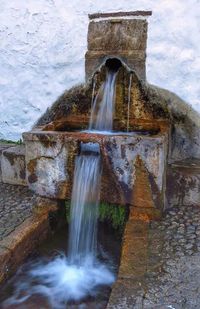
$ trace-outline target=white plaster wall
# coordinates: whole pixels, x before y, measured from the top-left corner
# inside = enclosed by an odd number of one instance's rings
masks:
[[[26,0],[0,0],[0,138],[18,140],[22,132],[29,130],[37,119],[64,90],[84,80],[84,57],[87,47],[87,32],[88,20],[87,13],[127,10],[153,10],[153,15],[149,20],[148,52],[147,65],[147,77],[148,81],[175,92],[193,106],[196,110],[200,112],[200,10],[200,0],[109,0]]]

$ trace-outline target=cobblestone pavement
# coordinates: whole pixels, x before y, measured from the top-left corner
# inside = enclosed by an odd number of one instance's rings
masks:
[[[6,184],[0,183],[0,241],[9,234],[20,224],[28,217],[31,215],[33,202],[35,201],[36,196],[26,187]]]
[[[154,252],[154,262],[156,265],[155,269],[150,269],[145,276],[138,278],[126,280],[124,284],[122,279],[118,286],[112,302],[109,308],[116,309],[177,309],[200,309],[200,207],[183,206],[175,207],[166,213],[161,222],[153,222],[150,228],[149,237],[156,241],[152,244],[151,248]],[[156,257],[155,252],[158,252]]]
[[[173,308],[177,309],[181,308],[194,309],[200,309],[200,207],[183,207],[175,208],[168,213],[161,223],[157,223],[155,227],[159,233],[163,232],[163,246],[161,256],[161,267],[160,272],[155,274],[147,279],[147,289],[143,297],[143,308]]]

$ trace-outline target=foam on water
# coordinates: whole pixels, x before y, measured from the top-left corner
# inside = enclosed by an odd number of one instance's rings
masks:
[[[52,308],[57,309],[66,308],[67,303],[73,300],[78,301],[89,296],[95,296],[98,290],[98,287],[104,285],[110,285],[114,282],[115,278],[113,274],[105,264],[101,263],[96,259],[94,260],[92,256],[87,256],[80,265],[71,264],[65,255],[61,255],[48,262],[44,261],[30,265],[30,269],[25,272],[23,280],[21,282],[17,281],[15,284],[15,291],[12,297],[5,301],[2,308],[5,308],[9,305],[14,305],[21,304],[34,295],[41,295],[47,298]]]

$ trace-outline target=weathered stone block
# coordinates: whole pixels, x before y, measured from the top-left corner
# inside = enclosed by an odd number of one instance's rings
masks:
[[[124,19],[124,13],[116,17],[111,13],[106,20],[96,20],[90,22],[88,32],[88,51],[86,54],[86,80],[93,75],[93,74],[106,59],[115,57],[120,59],[133,70],[136,72],[141,79],[145,79],[146,74],[145,69],[146,52],[147,32],[147,21],[134,16],[129,16],[129,19]]]
[[[27,181],[30,188],[32,190],[41,196],[53,198],[64,199],[68,196],[71,191],[71,180],[73,177],[73,168],[74,164],[72,164],[73,158],[75,154],[74,148],[76,143],[72,141],[69,146],[65,143],[61,134],[52,134],[52,136],[47,136],[46,140],[39,139],[37,135],[36,135],[34,140],[30,141],[26,141],[26,152],[27,174]]]
[[[1,166],[2,170],[2,179],[4,183],[14,184],[18,185],[22,185],[26,186],[27,185],[26,180],[26,174],[25,153],[25,147],[24,145],[21,145],[13,147],[7,149],[2,152]]]
[[[0,144],[0,182],[2,182],[2,167],[1,169],[2,162],[1,164],[2,158],[2,152],[7,149],[16,145],[12,144]]]
[[[99,144],[101,152],[103,168],[101,187],[101,200],[110,203],[121,204],[125,205],[129,204],[133,205],[132,197],[135,180],[135,173],[136,169],[134,163],[138,155],[140,155],[145,165],[148,175],[153,204],[156,209],[162,209],[164,199],[165,171],[167,152],[167,135],[163,134],[152,136],[136,134],[128,135],[115,135],[93,134],[81,132],[50,132],[37,130],[24,134],[24,138],[26,146],[27,179],[29,187],[40,196],[62,199],[70,199],[72,190],[75,159],[80,150],[80,143],[94,142]],[[143,207],[146,207],[145,201]]]

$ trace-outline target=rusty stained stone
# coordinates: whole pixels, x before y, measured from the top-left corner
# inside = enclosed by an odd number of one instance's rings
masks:
[[[159,186],[159,190],[154,190],[154,199],[156,199],[162,188],[162,178],[158,178],[160,167],[160,159],[156,160],[157,156],[165,158],[165,153],[163,153],[163,146],[164,139],[162,135],[156,135],[154,140],[152,137],[138,135],[134,136],[127,136],[121,135],[113,136],[109,136],[102,134],[93,134],[82,132],[46,132],[43,136],[43,132],[37,130],[28,134],[24,135],[27,146],[27,165],[29,184],[30,188],[40,195],[52,198],[65,199],[71,197],[75,162],[75,158],[80,151],[80,143],[94,142],[100,145],[103,167],[101,193],[101,200],[106,202],[125,205],[132,204],[132,183],[134,180],[132,175],[133,161],[138,153],[142,152],[144,161],[149,160],[147,165],[151,172],[155,183],[154,186]],[[57,178],[52,178],[52,186],[49,185],[49,180],[45,171],[53,168],[55,175],[65,174],[65,179]],[[51,140],[59,143],[59,147],[49,148],[43,147],[45,140]],[[67,157],[64,159],[61,149],[66,148]],[[46,168],[40,164],[38,164],[41,160],[46,162],[45,164]],[[60,160],[57,163],[53,161],[58,161],[58,152]],[[61,159],[64,164],[59,164]],[[42,140],[40,144],[40,135]],[[143,150],[147,148],[148,152]],[[54,189],[50,191],[53,185]]]
[[[27,170],[29,174],[28,177],[28,181],[29,183],[33,183],[37,182],[38,178],[36,174],[37,159],[36,158],[32,160],[30,160],[27,164]]]
[[[129,120],[129,131],[140,130],[147,130],[152,131],[152,135],[159,131],[165,132],[169,130],[169,117],[166,106],[160,104],[155,104],[155,100],[150,100],[146,89],[133,71],[132,75],[131,94]],[[45,125],[39,127],[41,130],[47,132],[51,131],[58,132],[64,132],[78,130],[80,131],[88,128],[91,110],[92,86],[91,82],[86,86],[91,89],[88,94],[87,103],[84,101],[87,106],[84,111],[80,110],[82,107],[82,101],[78,101],[78,97],[81,100],[79,88],[69,90],[69,94],[65,93],[52,107],[48,114],[49,120]],[[117,131],[127,131],[127,119],[129,83],[130,79],[130,73],[123,64],[119,69],[116,81],[116,97],[114,117],[113,129]],[[106,72],[106,67],[104,63],[99,69],[99,72],[94,77],[96,85],[95,88],[95,97],[102,84],[105,80]],[[60,112],[64,107],[65,105],[66,111]],[[64,98],[68,97],[69,102]],[[42,141],[42,136],[40,136],[40,140]],[[41,120],[41,124],[45,122]],[[69,108],[67,109],[67,104]]]
[[[58,202],[57,200],[53,200],[48,198],[40,197],[38,196],[33,206],[33,214],[37,215],[41,215],[51,212],[56,212],[58,209]]]
[[[101,184],[101,192],[100,197],[101,201],[105,201],[110,203],[117,204],[125,205],[126,204],[126,200],[125,193],[121,186],[120,185],[118,180],[115,174],[113,173],[112,166],[106,151],[105,145],[106,144],[102,143],[101,149],[103,161],[103,166]]]
[[[129,219],[126,225],[124,234],[123,238],[122,249],[121,259],[118,278],[132,278],[144,275],[147,269],[148,249],[148,231],[149,223],[139,220],[134,220],[130,218]]]
[[[133,131],[138,130],[151,132],[152,134],[165,133],[169,131],[170,123],[169,125],[168,113],[166,112],[166,108],[152,104],[149,100],[147,95],[144,91],[140,81],[136,75],[132,72],[131,95],[130,100],[129,123],[129,132]],[[116,131],[127,131],[128,104],[128,94],[129,90],[130,74],[124,66],[121,66],[119,69],[116,80],[116,93],[114,117],[113,122],[113,129]],[[95,90],[95,94],[96,96],[102,84],[105,80],[106,76],[106,66],[102,65],[99,73],[95,75],[95,81],[96,85]],[[88,124],[89,122],[89,116],[88,118]]]
[[[146,221],[159,218],[160,214],[159,210],[156,209],[154,204],[151,185],[149,179],[148,173],[140,156],[137,156],[136,160],[135,161],[135,179],[132,198],[130,215],[132,219],[135,218]]]
[[[89,121],[89,115],[78,115],[73,112],[75,111],[72,111],[72,114],[68,116],[64,117],[61,118],[52,122],[51,122],[43,127],[43,130],[46,131],[62,131],[60,132],[81,129],[87,129]]]

